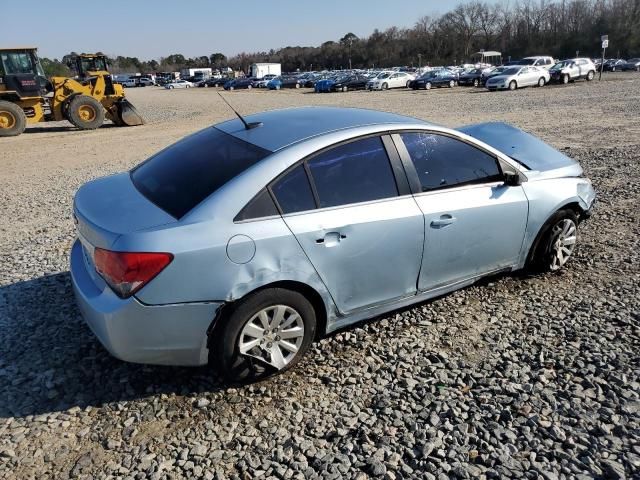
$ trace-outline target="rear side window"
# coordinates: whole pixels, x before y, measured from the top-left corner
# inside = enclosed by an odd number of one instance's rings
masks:
[[[319,154],[308,161],[308,166],[317,192],[320,208],[330,207],[374,200],[397,196],[398,192],[390,162],[380,137],[369,137],[338,146]]]
[[[131,171],[132,180],[137,189],[152,202],[173,216],[179,219],[223,185],[271,153],[261,148],[238,139],[211,126],[178,142],[157,154]]]
[[[280,214],[279,213],[269,193],[265,188],[246,205],[234,219],[234,221],[240,221],[261,218]]]
[[[292,213],[315,209],[316,205],[304,166],[301,164],[277,180],[272,184],[271,189],[281,209],[283,214]]]
[[[496,159],[492,156],[477,148],[454,138],[435,134],[415,132],[400,134],[418,174],[423,191],[430,191],[455,186],[477,183],[485,183],[501,179],[501,174]]]

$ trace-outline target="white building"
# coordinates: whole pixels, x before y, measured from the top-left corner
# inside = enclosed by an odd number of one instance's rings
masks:
[[[251,65],[250,72],[250,76],[260,79],[268,74],[281,75],[281,63],[256,63]]]

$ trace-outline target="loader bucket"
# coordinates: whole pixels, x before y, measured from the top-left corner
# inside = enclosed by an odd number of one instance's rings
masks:
[[[124,98],[115,103],[116,109],[117,123],[123,126],[135,126],[144,124],[144,120],[136,110],[134,106]]]

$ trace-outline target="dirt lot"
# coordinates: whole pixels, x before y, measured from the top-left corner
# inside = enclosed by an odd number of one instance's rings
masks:
[[[580,246],[568,269],[561,274],[538,277],[504,276],[348,330],[318,343],[295,371],[258,385],[235,389],[218,384],[205,369],[164,368],[125,364],[108,356],[83,323],[73,302],[68,273],[68,253],[75,237],[70,207],[77,187],[89,179],[130,168],[159,149],[192,132],[233,115],[212,89],[168,90],[154,87],[128,90],[127,96],[148,121],[139,128],[116,128],[108,124],[96,131],[78,131],[65,123],[38,125],[19,137],[0,139],[0,450],[0,478],[139,478],[407,478],[468,477],[569,478],[629,478],[640,474],[640,133],[640,74],[605,74],[604,81],[491,93],[465,87],[418,92],[404,91],[315,94],[308,91],[235,91],[226,96],[241,113],[304,105],[333,105],[371,108],[405,114],[450,126],[493,120],[506,121],[537,135],[580,161],[599,194],[595,217],[583,226]]]

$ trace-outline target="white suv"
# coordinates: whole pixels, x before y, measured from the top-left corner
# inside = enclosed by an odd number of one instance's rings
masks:
[[[550,69],[551,79],[553,81],[565,84],[578,79],[585,79],[590,82],[595,76],[596,70],[595,64],[588,58],[573,58],[564,60],[557,63]]]
[[[533,66],[549,70],[556,62],[551,56],[533,56],[529,57],[526,57],[515,63],[519,65]]]

